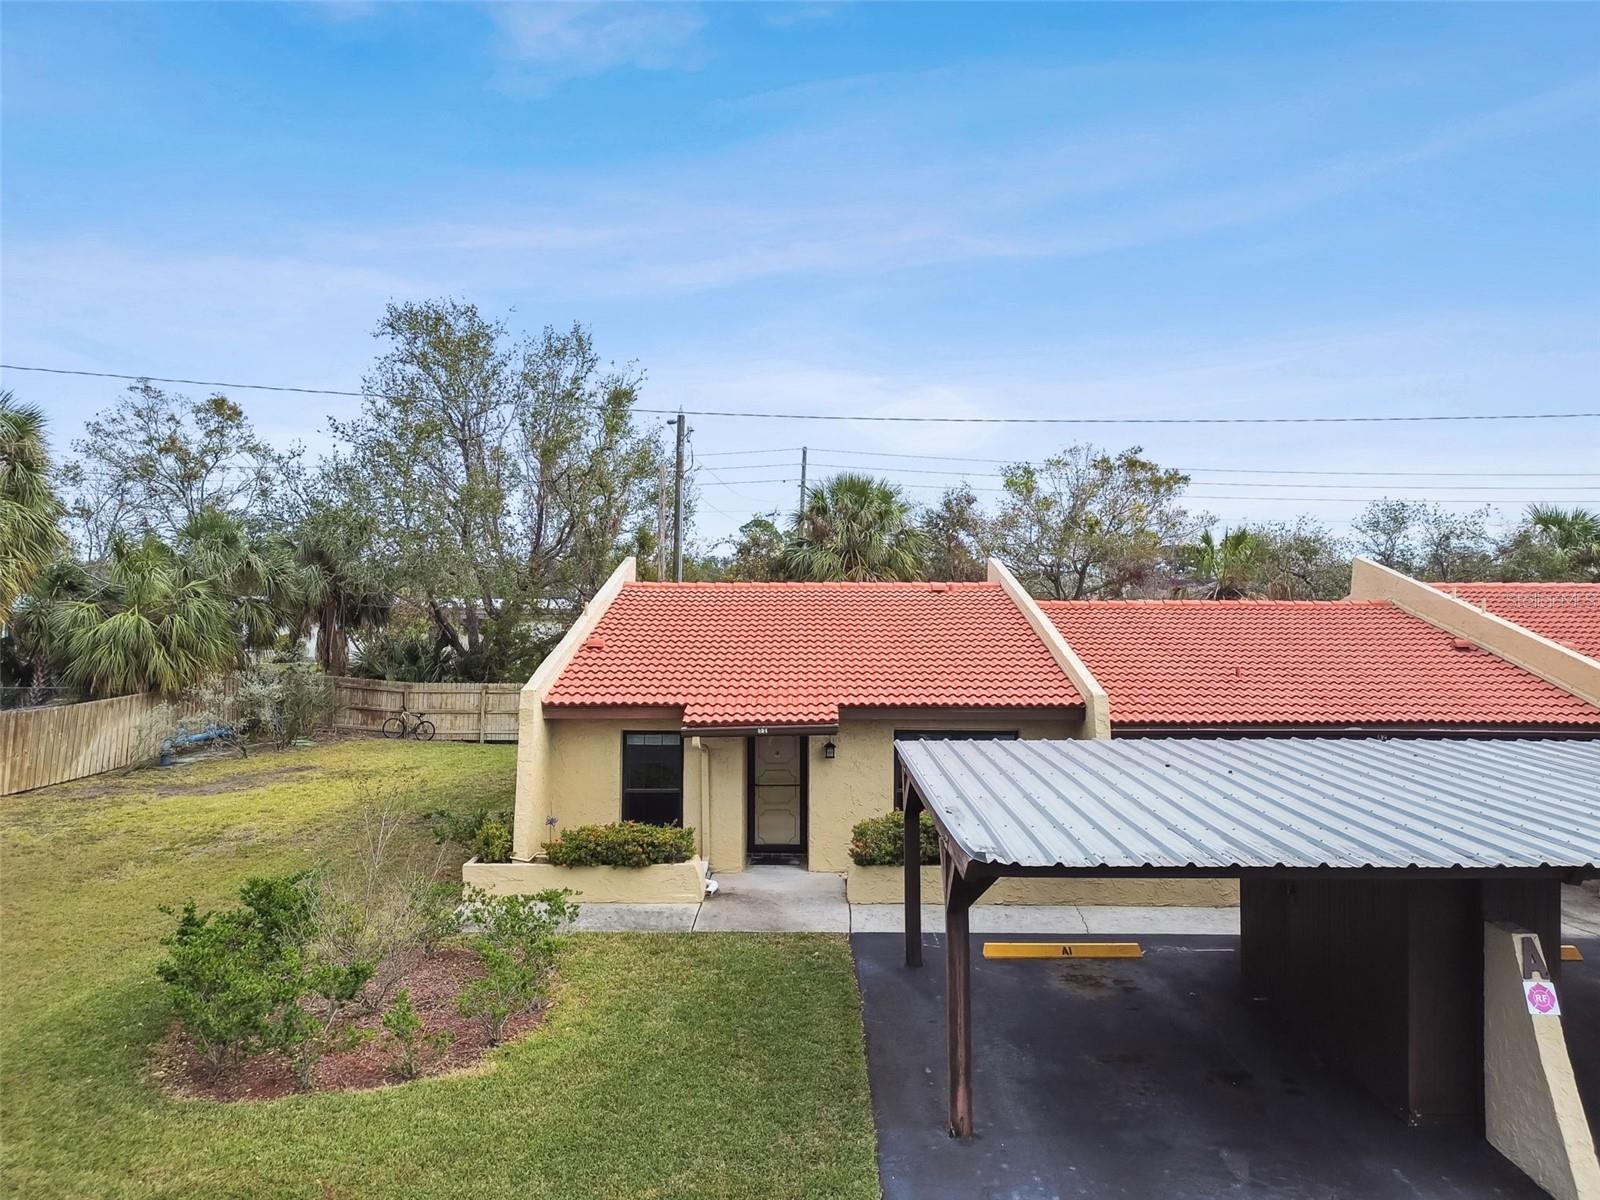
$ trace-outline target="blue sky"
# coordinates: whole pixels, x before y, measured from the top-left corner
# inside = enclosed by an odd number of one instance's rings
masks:
[[[3,351],[6,362],[340,388],[356,386],[375,349],[370,332],[386,300],[456,294],[527,327],[585,321],[607,355],[643,365],[651,405],[921,415],[1233,416],[1565,410],[1600,408],[1600,5],[1036,6],[40,4],[6,3],[3,20]],[[1600,478],[1519,480],[1494,473],[1596,471],[1600,422],[1062,429],[819,424],[696,418],[708,538],[793,497],[791,447],[818,445],[815,461],[958,470],[962,464],[846,457],[837,450],[1035,458],[1078,435],[1116,448],[1140,440],[1157,459],[1180,467],[1483,472],[1481,479],[1297,477],[1330,487],[1242,489],[1203,469],[1194,502],[1228,521],[1312,511],[1340,526],[1360,507],[1302,496],[1391,494],[1496,500],[1600,498]],[[327,415],[348,415],[350,402],[241,393],[237,397],[271,438],[325,448]],[[7,373],[3,384],[47,406],[63,444],[118,384]],[[956,477],[890,473],[920,500]]]

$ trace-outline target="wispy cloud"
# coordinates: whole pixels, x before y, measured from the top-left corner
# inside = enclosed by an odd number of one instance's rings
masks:
[[[655,4],[576,1],[572,2],[504,4],[491,9],[499,35],[498,51],[507,68],[502,82],[527,87],[553,86],[561,81],[626,67],[653,70],[699,67],[706,59],[706,50],[699,38],[706,22],[697,7],[688,3]]]
[[[888,97],[868,113],[822,114],[815,121],[711,151],[628,169],[506,179],[494,211],[467,203],[437,206],[439,218],[407,227],[327,231],[324,251],[386,261],[394,255],[507,280],[559,280],[563,297],[648,298],[697,293],[783,278],[881,278],[885,272],[969,263],[1084,258],[1248,228],[1311,210],[1420,164],[1586,116],[1600,100],[1600,80],[1587,78],[1481,113],[1411,131],[1409,142],[1303,154],[1290,164],[1251,152],[1261,144],[1307,137],[1320,120],[1314,102],[1291,115],[1211,108],[1004,142],[919,138],[914,126],[931,118],[910,96]],[[560,196],[560,204],[514,202],[515,195]]]

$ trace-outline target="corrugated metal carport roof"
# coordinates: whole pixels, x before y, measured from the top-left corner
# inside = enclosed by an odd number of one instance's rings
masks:
[[[1414,868],[1447,869],[1587,867],[1600,863],[1600,741],[1296,739],[1142,739],[1087,741],[929,741],[897,743],[896,750],[922,798],[959,849],[976,862],[1031,868]]]

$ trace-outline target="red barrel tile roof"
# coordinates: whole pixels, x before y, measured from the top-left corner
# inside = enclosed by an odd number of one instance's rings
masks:
[[[1435,583],[1434,587],[1504,619],[1520,625],[1592,658],[1600,659],[1600,583]]]
[[[682,584],[627,583],[545,697],[547,706],[681,707],[685,727],[720,727],[833,725],[842,707],[1063,708],[1083,702],[1011,599],[996,584]]]
[[[1600,725],[1600,710],[1504,661],[1381,601],[1075,601],[1043,603],[1042,607],[1108,693],[1114,724],[1306,726],[1404,724],[1479,726]]]

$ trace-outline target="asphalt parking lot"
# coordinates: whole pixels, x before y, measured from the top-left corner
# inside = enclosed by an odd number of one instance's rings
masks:
[[[889,1199],[1129,1197],[1158,1200],[1245,1196],[1313,1200],[1478,1200],[1545,1195],[1469,1129],[1411,1129],[1332,1069],[1267,1010],[1244,995],[1238,979],[1236,937],[1143,937],[1143,960],[983,960],[979,935],[973,948],[975,1138],[958,1142],[947,1136],[943,934],[927,936],[923,969],[906,969],[899,934],[857,934],[851,938],[862,994],[883,1187]],[[1584,941],[1587,963],[1569,964],[1561,996],[1573,1056],[1590,1113],[1600,1112],[1600,1030],[1587,1016],[1600,1013],[1600,941]]]

